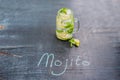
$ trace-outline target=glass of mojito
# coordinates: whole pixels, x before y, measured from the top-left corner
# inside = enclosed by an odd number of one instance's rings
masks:
[[[59,10],[58,11],[56,18],[56,35],[58,39],[63,40],[68,40],[72,38],[73,33],[77,31],[79,30],[79,22],[76,18],[76,21],[75,18],[74,18],[72,10],[71,10],[67,8],[62,8]],[[77,30],[75,31],[74,28],[74,23],[77,22],[78,26],[77,25]]]

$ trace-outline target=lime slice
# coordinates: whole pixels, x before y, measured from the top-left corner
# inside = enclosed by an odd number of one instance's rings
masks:
[[[65,32],[58,32],[56,31],[57,38],[61,40],[67,40],[73,37],[72,36],[72,35]]]
[[[80,45],[80,41],[77,39],[72,38],[72,39],[69,40],[71,48],[73,45],[74,45],[78,47]]]

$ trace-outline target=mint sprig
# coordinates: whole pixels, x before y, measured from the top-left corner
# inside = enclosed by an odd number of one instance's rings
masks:
[[[77,48],[80,44],[80,41],[77,39],[72,38],[72,39],[69,40],[71,48],[72,47],[73,47],[74,44]]]

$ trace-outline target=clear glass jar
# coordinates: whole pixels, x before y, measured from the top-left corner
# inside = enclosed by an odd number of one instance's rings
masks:
[[[61,8],[58,12],[56,18],[56,35],[58,39],[63,40],[67,40],[71,39],[74,32],[77,32],[75,31],[74,30],[74,25],[75,21],[72,10],[71,10],[67,8]],[[78,22],[78,30],[79,28],[79,21],[78,20],[75,22]]]

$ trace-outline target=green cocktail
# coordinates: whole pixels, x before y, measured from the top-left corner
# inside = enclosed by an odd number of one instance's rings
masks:
[[[56,17],[56,35],[58,39],[63,40],[67,40],[72,38],[72,36],[74,28],[74,20],[73,13],[70,9],[66,8],[61,8],[58,12],[57,16]]]
[[[71,42],[71,47],[74,43],[74,45],[79,46],[80,43],[79,40],[73,38],[73,32],[75,32],[74,29],[74,21],[75,23],[73,14],[72,10],[71,10],[67,8],[61,8],[58,12],[56,18],[56,35],[58,39],[63,40],[69,40],[70,44]],[[79,30],[79,26],[78,24],[78,28]]]

